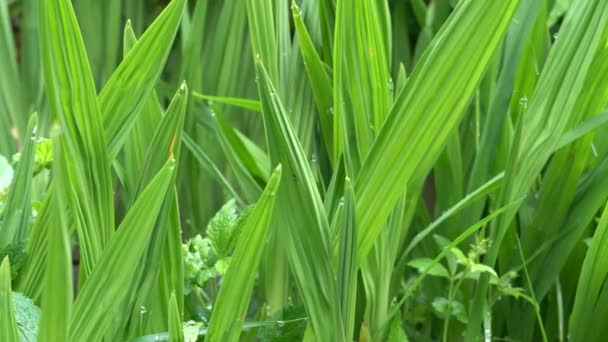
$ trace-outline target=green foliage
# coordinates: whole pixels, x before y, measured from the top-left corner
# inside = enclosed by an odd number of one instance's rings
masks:
[[[229,253],[236,243],[239,231],[239,226],[243,224],[243,219],[246,215],[241,216],[235,200],[233,199],[224,204],[221,208],[209,222],[205,231],[207,236],[204,238],[199,234],[188,240],[183,246],[183,254],[185,270],[184,279],[185,292],[188,293],[196,286],[203,288],[210,279],[214,279],[225,274],[231,262],[232,258]]]
[[[606,341],[608,308],[606,249],[608,172],[608,2],[603,0],[277,1],[134,0],[124,1],[0,0],[0,260],[0,340],[81,341],[295,341],[449,341],[512,340],[523,341]]]

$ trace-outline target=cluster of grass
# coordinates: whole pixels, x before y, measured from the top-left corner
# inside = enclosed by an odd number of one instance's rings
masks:
[[[604,341],[608,336],[608,219],[608,43],[608,2],[604,0],[389,0],[367,1],[323,0],[174,0],[168,1],[0,0],[0,341],[355,341]]]

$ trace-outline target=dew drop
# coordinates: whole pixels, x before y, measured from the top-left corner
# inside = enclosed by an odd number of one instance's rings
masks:
[[[211,100],[208,100],[207,102],[208,106],[211,106],[215,103]]]
[[[333,115],[332,116],[334,115],[334,111],[333,107],[329,107],[328,111],[327,111],[329,115]]]
[[[278,327],[282,327],[285,326],[285,322],[281,320],[279,320],[278,322],[277,320],[277,325]]]
[[[528,101],[527,96],[526,98],[525,96],[521,98],[519,102],[521,106],[527,107],[528,103]]]

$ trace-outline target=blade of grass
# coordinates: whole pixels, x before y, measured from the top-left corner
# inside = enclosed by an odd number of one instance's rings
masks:
[[[54,193],[58,207],[57,215],[59,219],[57,224],[51,225],[51,239],[48,239],[48,258],[45,283],[42,302],[42,313],[39,337],[39,341],[48,341],[67,340],[71,318],[73,295],[73,288],[72,274],[73,270],[70,237],[66,218],[68,199],[63,196],[63,192],[59,191]],[[56,183],[60,187],[70,180],[57,162],[54,167]],[[60,144],[56,139],[54,145],[55,160],[63,160]]]
[[[172,293],[169,302],[168,313],[169,311],[169,342],[184,342],[184,332],[182,326],[182,320],[175,293]]]
[[[258,267],[262,256],[263,248],[267,238],[273,213],[276,196],[281,179],[281,167],[279,166],[273,173],[261,197],[244,225],[231,260],[231,264],[225,276],[213,310],[206,340],[237,341],[246,315]]]
[[[519,2],[518,0],[495,2],[480,2],[463,0],[439,32],[414,70],[404,89],[397,98],[355,181],[355,192],[357,199],[357,220],[359,224],[358,251],[360,261],[369,252],[394,206],[408,183],[421,183],[412,176],[423,177],[428,171],[442,149],[447,138],[462,116],[465,108],[506,30],[512,15]],[[483,49],[466,49],[471,44],[486,47]],[[436,94],[447,94],[438,99]]]
[[[17,324],[15,316],[15,307],[12,299],[11,284],[11,275],[9,259],[7,255],[0,264],[0,317],[3,317],[0,320],[0,340],[10,342],[16,342],[20,341]]]
[[[275,89],[259,58],[256,58],[259,92],[263,108],[263,115],[269,153],[272,163],[282,163],[285,175],[284,184],[278,191],[278,221],[288,229],[288,254],[292,271],[310,318],[315,337],[322,340],[340,341],[344,339],[344,335],[336,282],[333,271],[332,260],[333,255],[329,227],[326,214],[314,181],[310,167]],[[301,208],[296,212],[290,209],[295,205]]]
[[[116,314],[116,310],[126,298],[128,293],[123,290],[132,280],[146,247],[150,240],[160,209],[169,191],[174,172],[175,164],[174,160],[169,160],[149,184],[129,211],[97,263],[91,274],[90,279],[82,288],[74,304],[69,336],[69,340],[100,340],[108,333],[107,329],[112,322],[107,316]],[[114,318],[120,320],[120,316]]]
[[[57,116],[65,132],[61,139],[64,154],[71,156],[63,164],[70,178],[71,188],[61,189],[68,192],[71,223],[76,227],[80,241],[82,268],[80,273],[83,284],[114,231],[114,218],[112,184],[110,162],[94,85],[78,24],[70,1],[64,0],[40,1],[40,4],[40,32],[40,40],[46,91],[51,111]]]
[[[572,8],[561,29],[560,36],[550,54],[535,90],[527,112],[535,115],[524,115],[522,119],[521,141],[515,141],[517,148],[512,149],[501,194],[497,205],[508,203],[528,192],[535,179],[554,150],[566,126],[577,111],[576,100],[582,91],[594,57],[599,47],[604,45],[602,38],[608,19],[608,3],[600,1],[588,1]],[[482,274],[472,308],[466,339],[472,340],[479,336],[479,329],[481,325],[489,279],[487,274]],[[493,267],[497,259],[501,243],[518,209],[514,207],[497,221],[492,229],[491,238],[493,242],[484,262]]]
[[[99,103],[101,109],[106,138],[109,143],[108,148],[112,157],[116,156],[120,150],[128,132],[133,126],[140,112],[146,103],[158,80],[168,56],[177,31],[186,0],[173,0],[154,21],[135,44],[111,76],[99,95]]]
[[[35,150],[35,135],[38,119],[37,114],[33,114],[29,121],[26,132],[30,132],[31,136],[25,139],[24,146],[16,169],[14,173],[11,188],[4,212],[3,219],[0,225],[0,246],[5,246],[12,242],[25,241],[28,236],[30,227],[32,184]]]
[[[210,103],[216,102],[242,108],[256,112],[261,112],[261,105],[259,101],[255,100],[240,98],[229,97],[213,96],[193,92],[193,96],[196,98],[208,101]]]
[[[352,341],[354,337],[355,316],[356,312],[357,276],[358,267],[357,262],[356,240],[355,201],[351,180],[346,177],[345,184],[345,192],[343,200],[339,205],[342,212],[337,211],[340,216],[340,245],[337,271],[338,277],[338,286],[340,293],[340,301],[342,313],[344,330],[346,333],[346,341]]]

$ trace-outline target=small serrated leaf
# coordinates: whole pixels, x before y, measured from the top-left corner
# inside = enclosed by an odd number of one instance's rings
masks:
[[[220,258],[226,256],[230,247],[233,233],[238,218],[236,201],[233,199],[222,206],[222,207],[211,220],[208,225],[206,233],[214,248],[216,253]]]

